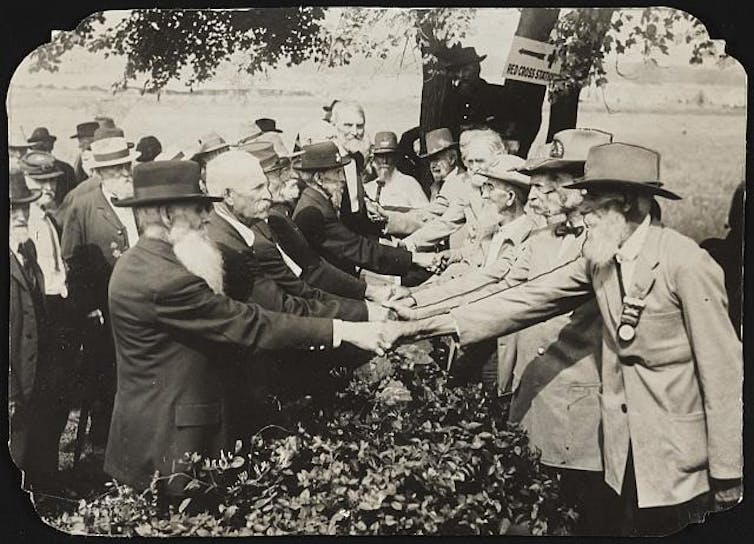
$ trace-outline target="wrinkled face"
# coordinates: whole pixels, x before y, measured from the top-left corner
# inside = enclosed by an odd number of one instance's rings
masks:
[[[291,168],[287,166],[278,170],[266,173],[269,182],[269,186],[273,202],[295,202],[298,198],[300,193],[298,180],[294,176]]]
[[[480,187],[486,178],[477,172],[484,169],[493,161],[494,155],[494,151],[486,141],[479,141],[471,140],[462,150],[462,159],[467,168],[470,175],[470,179],[473,186]]]
[[[346,149],[351,150],[350,145],[353,145],[355,140],[359,142],[364,139],[365,131],[365,119],[363,114],[354,108],[343,108],[338,110],[338,114],[331,119],[337,131],[338,138],[341,143]]]
[[[225,201],[232,212],[242,223],[248,226],[257,221],[267,219],[272,201],[272,196],[269,190],[266,178],[264,179],[254,179],[249,182],[242,192],[234,189],[228,189]]]
[[[579,190],[570,189],[563,187],[573,182],[574,175],[566,172],[541,172],[532,174],[531,181],[531,188],[528,200],[529,207],[535,213],[547,218],[566,214],[578,208],[582,201],[582,197]]]
[[[626,219],[622,210],[625,203],[625,197],[618,193],[604,192],[602,193],[588,193],[584,195],[582,204],[579,208],[584,218],[584,223],[587,229],[587,237],[583,247],[584,256],[596,264],[604,264],[611,260],[617,252],[621,243],[628,237],[628,228]]]
[[[12,204],[11,207],[9,217],[9,237],[11,246],[15,246],[28,240],[29,238],[28,226],[29,212],[29,204]]]
[[[430,170],[435,181],[442,181],[455,167],[455,162],[453,158],[452,150],[445,150],[431,157],[430,158]]]
[[[342,202],[342,199],[345,188],[346,178],[344,169],[341,167],[321,172],[319,175],[319,183],[324,190],[330,197],[332,203],[336,210],[339,210]]]
[[[56,207],[55,197],[58,178],[44,179],[35,179],[27,176],[27,185],[31,188],[39,188],[42,192],[42,196],[33,203],[44,210],[50,210]]]
[[[482,197],[495,207],[498,213],[503,212],[514,204],[516,195],[506,182],[492,178],[485,177],[481,185],[481,189]]]
[[[385,179],[391,176],[396,167],[397,157],[395,153],[382,153],[374,155],[374,164],[380,179]]]
[[[133,192],[133,188],[131,170],[131,162],[118,165],[95,168],[96,173],[100,178],[104,187],[110,192],[120,199],[132,196]]]
[[[173,233],[180,232],[197,232],[206,233],[206,227],[209,221],[209,215],[212,208],[211,203],[203,202],[191,202],[189,203],[175,204],[167,206],[170,216],[170,224],[169,228]]]

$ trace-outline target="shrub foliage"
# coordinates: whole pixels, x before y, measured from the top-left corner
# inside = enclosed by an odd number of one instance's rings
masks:
[[[557,534],[565,532],[577,514],[559,500],[558,483],[544,471],[523,430],[507,422],[507,403],[488,395],[480,386],[455,384],[422,346],[407,346],[358,370],[353,379],[343,372],[343,385],[333,397],[317,399],[310,404],[283,411],[291,424],[266,426],[247,441],[236,441],[235,450],[210,460],[195,453],[186,455],[187,498],[167,507],[157,499],[159,482],[172,476],[156,477],[150,489],[140,493],[113,481],[107,494],[91,501],[82,500],[76,512],[62,514],[49,522],[67,532],[118,535],[282,535],[286,534],[385,535],[402,534],[485,535],[509,533]]]

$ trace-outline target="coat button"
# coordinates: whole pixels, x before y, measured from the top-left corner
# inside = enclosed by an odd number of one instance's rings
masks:
[[[314,346],[310,346],[309,349],[310,351],[314,351],[315,349],[315,347]]]
[[[627,405],[624,403],[622,403],[620,408],[623,413],[627,413]]]
[[[545,348],[543,347],[538,347],[537,350],[538,355],[543,355],[545,352]]]

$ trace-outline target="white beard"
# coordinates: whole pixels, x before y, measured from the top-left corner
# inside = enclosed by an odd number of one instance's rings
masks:
[[[223,262],[221,253],[207,236],[206,231],[188,229],[182,225],[178,226],[174,225],[170,229],[168,237],[173,246],[173,250],[178,260],[188,271],[204,280],[215,294],[224,294],[223,283]]]
[[[583,255],[590,261],[598,265],[603,265],[610,261],[616,254],[622,241],[626,239],[627,225],[625,217],[620,213],[614,210],[608,210],[598,223],[588,227],[586,239],[583,246]]]

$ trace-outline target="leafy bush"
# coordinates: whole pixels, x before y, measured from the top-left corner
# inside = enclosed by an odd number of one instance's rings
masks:
[[[135,535],[189,535],[380,534],[498,534],[518,532],[537,534],[563,534],[575,517],[575,512],[560,503],[558,485],[542,468],[522,429],[507,422],[507,405],[475,385],[456,386],[422,346],[406,346],[362,368],[330,401],[319,400],[287,416],[298,421],[292,431],[276,425],[264,428],[244,444],[238,440],[234,452],[225,452],[217,459],[206,459],[195,453],[185,455],[188,496],[178,505],[162,506],[157,499],[158,478],[143,494],[113,483],[109,494],[89,502],[81,501],[77,512],[60,516],[50,522],[67,532]]]

